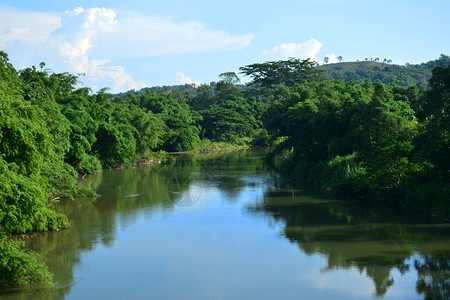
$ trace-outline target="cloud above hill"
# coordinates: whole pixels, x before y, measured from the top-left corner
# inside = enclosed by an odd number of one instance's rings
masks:
[[[180,83],[185,84],[192,85],[196,87],[200,86],[201,83],[197,81],[194,81],[183,73],[184,72],[178,71],[176,73],[176,80]]]
[[[34,12],[13,9],[3,6],[0,10],[0,48],[7,52],[17,68],[28,67],[32,64],[36,65],[43,61],[56,72],[84,73],[80,80],[87,86],[91,87],[95,90],[108,85],[113,92],[145,87],[146,83],[135,81],[117,61],[126,58],[140,58],[212,51],[231,51],[247,47],[253,39],[252,34],[234,35],[227,32],[209,29],[205,24],[192,20],[177,20],[160,16],[150,16],[134,12],[118,12],[105,8],[90,8],[86,9],[79,7],[61,14]]]
[[[339,61],[336,54],[332,53],[328,53],[330,54],[327,54],[323,57],[328,57],[328,63],[338,63]]]
[[[283,43],[272,48],[268,50],[264,50],[262,53],[263,57],[270,60],[284,60],[292,57],[304,59],[310,58],[311,59],[317,61],[316,56],[322,47],[322,43],[312,37],[311,39],[305,42],[301,43]]]

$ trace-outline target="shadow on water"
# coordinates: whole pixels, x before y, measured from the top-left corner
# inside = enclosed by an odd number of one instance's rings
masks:
[[[320,271],[325,272],[338,269],[357,268],[361,274],[364,273],[373,280],[375,287],[374,296],[383,297],[394,283],[392,272],[395,268],[402,276],[411,270],[416,269],[419,278],[416,285],[416,293],[425,295],[425,299],[449,299],[450,275],[450,252],[449,225],[434,217],[412,210],[383,203],[364,203],[340,199],[323,192],[311,190],[307,187],[291,187],[284,183],[279,182],[265,190],[262,203],[246,207],[250,214],[268,216],[283,227],[281,234],[291,242],[297,244],[300,250],[308,255],[320,254],[327,258],[327,266]]]

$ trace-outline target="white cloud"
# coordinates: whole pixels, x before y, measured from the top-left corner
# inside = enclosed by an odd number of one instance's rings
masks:
[[[61,25],[61,19],[57,14],[43,13],[39,13],[15,10],[5,7],[0,7],[0,47],[5,49],[11,46],[15,43],[19,42],[27,46],[42,44],[46,42],[50,37],[52,32],[59,28]]]
[[[195,82],[190,78],[186,76],[183,72],[179,71],[177,71],[176,74],[177,81],[183,84],[195,85],[193,86],[197,87],[200,86],[201,83],[199,81],[195,81]]]
[[[62,19],[62,27],[56,34],[64,39],[60,46],[60,50],[63,55],[71,59],[75,59],[80,56],[85,55],[92,46],[92,40],[99,32],[112,30],[112,26],[116,24],[116,13],[111,10],[103,8],[93,8],[85,10],[79,7],[71,11],[66,11],[66,12]]]
[[[133,12],[116,12],[110,9],[102,8],[90,8],[86,9],[79,7],[61,14],[55,14],[21,11],[5,7],[0,10],[0,47],[9,54],[11,60],[17,68],[23,68],[44,61],[56,72],[86,73],[81,79],[85,85],[97,89],[108,85],[114,92],[140,88],[146,86],[143,82],[136,82],[131,75],[125,72],[125,68],[114,63],[115,60],[130,58],[205,52],[203,51],[234,50],[241,49],[249,45],[253,38],[252,34],[234,35],[227,32],[208,29],[205,24],[197,21],[187,20],[176,20],[159,16],[148,16]]]
[[[94,59],[84,63],[83,68],[85,76],[81,76],[80,80],[95,90],[106,86],[110,87],[112,92],[118,92],[133,89],[137,90],[149,86],[143,82],[137,82],[133,79],[131,75],[127,74],[124,67],[121,66],[107,65],[111,62],[107,59],[99,60]]]
[[[247,47],[255,37],[251,34],[237,35],[233,35],[227,32],[208,29],[205,24],[197,21],[189,20],[176,20],[161,16],[148,16],[133,12],[123,12],[118,17],[118,24],[116,31],[106,34],[101,37],[101,41],[106,45],[111,45],[114,39],[119,39],[123,42],[115,48],[109,47],[112,56],[143,57],[170,55],[211,51],[238,50]]]
[[[122,91],[132,89],[138,89],[148,86],[142,82],[136,82],[130,75],[125,72],[125,68],[121,66],[108,65],[111,61],[108,59],[89,59],[88,53],[92,47],[96,37],[102,34],[114,31],[117,22],[116,18],[116,14],[113,10],[102,8],[98,8],[84,9],[79,7],[71,11],[67,11],[62,18],[62,27],[55,34],[60,41],[58,50],[65,63],[70,66],[74,72],[86,74],[80,79],[94,89],[100,88],[105,85],[110,87],[113,92]]]
[[[320,50],[322,46],[322,43],[312,37],[311,39],[303,43],[283,43],[273,48],[262,52],[262,56],[268,59],[278,60],[281,59],[287,59],[293,57],[304,59],[310,58],[311,59],[317,61],[316,55]]]
[[[333,53],[329,53],[331,54],[327,54],[323,57],[326,58],[324,57],[328,57],[328,63],[337,63],[340,61],[336,58],[338,57]]]

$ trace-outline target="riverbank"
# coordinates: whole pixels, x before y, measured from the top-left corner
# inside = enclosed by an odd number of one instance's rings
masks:
[[[359,165],[353,162],[351,157],[337,159],[315,163],[305,160],[299,160],[295,159],[294,151],[290,151],[283,155],[275,157],[269,155],[272,159],[274,167],[283,175],[296,181],[308,183],[319,189],[325,190],[336,195],[352,198],[364,202],[370,202],[389,203],[400,207],[413,209],[431,216],[437,216],[446,222],[450,221],[450,201],[448,196],[450,183],[448,177],[444,177],[439,180],[429,181],[420,181],[420,178],[410,177],[397,190],[388,188],[387,186],[379,185],[374,186],[369,180],[375,175],[368,174],[363,165]]]
[[[170,152],[166,153],[169,155],[191,154],[206,153],[223,151],[234,150],[239,150],[253,148],[250,146],[236,146],[234,147],[227,147],[221,148],[223,147],[205,148],[188,151]]]

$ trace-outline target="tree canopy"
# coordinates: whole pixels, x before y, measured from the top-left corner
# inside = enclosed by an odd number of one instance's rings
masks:
[[[241,73],[252,78],[252,83],[266,87],[271,87],[274,85],[279,85],[292,86],[308,80],[318,80],[320,71],[316,67],[317,63],[309,59],[304,60],[293,58],[287,60],[271,61],[263,63],[257,63],[245,66],[240,68]]]

